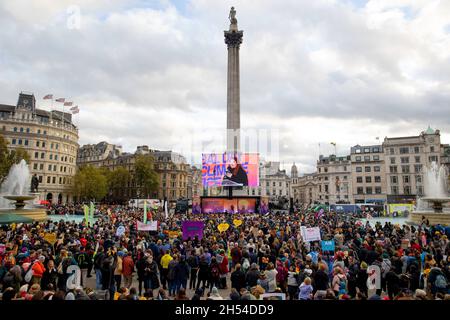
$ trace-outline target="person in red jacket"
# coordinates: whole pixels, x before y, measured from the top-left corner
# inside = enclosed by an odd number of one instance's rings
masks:
[[[45,257],[43,256],[39,256],[38,260],[35,261],[32,266],[33,273],[32,280],[31,280],[33,284],[39,284],[40,286],[43,275],[46,270],[45,266],[44,265]]]
[[[134,270],[134,262],[132,258],[128,253],[126,249],[124,249],[123,252],[125,254],[122,261],[122,274],[124,277],[124,284],[125,288],[129,289],[131,287],[132,283],[132,277]]]
[[[229,271],[228,265],[229,267],[229,262],[224,250],[222,249],[220,252],[219,257],[215,258],[219,261],[220,260],[222,261],[219,263],[220,279],[220,283],[221,289],[227,289],[227,287],[226,278]]]

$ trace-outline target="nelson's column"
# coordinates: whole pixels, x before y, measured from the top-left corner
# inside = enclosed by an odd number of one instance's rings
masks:
[[[238,29],[235,9],[232,7],[229,14],[230,26],[228,31],[224,31],[225,39],[225,43],[227,44],[228,52],[227,88],[227,153],[236,153],[240,151],[240,84],[239,61],[239,50],[243,37],[243,31],[239,31]]]

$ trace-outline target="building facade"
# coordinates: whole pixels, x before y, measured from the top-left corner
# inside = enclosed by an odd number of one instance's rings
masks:
[[[148,146],[138,146],[134,153],[128,153],[122,152],[121,147],[106,143],[105,141],[95,145],[86,145],[80,148],[78,160],[78,166],[89,165],[103,167],[113,171],[120,167],[124,168],[130,172],[131,178],[127,185],[122,190],[121,198],[129,199],[149,197],[147,198],[163,199],[167,198],[168,201],[173,202],[180,198],[187,199],[194,193],[191,188],[194,186],[197,188],[195,192],[198,193],[198,180],[201,182],[201,176],[195,170],[192,175],[192,169],[190,165],[186,163],[186,159],[180,154],[170,151],[162,151],[150,149]],[[158,189],[151,194],[147,195],[141,194],[134,178],[136,158],[141,155],[151,155],[153,159],[153,168],[158,175]],[[194,178],[189,181],[190,174],[197,179],[194,184]]]
[[[247,188],[247,195],[254,196],[268,196],[271,202],[278,201],[281,199],[289,200],[290,194],[290,177],[286,174],[286,170],[280,170],[280,162],[267,162],[261,161],[259,167],[259,187],[251,187]]]
[[[58,111],[47,111],[37,108],[34,94],[21,92],[16,105],[8,105],[0,104],[0,133],[8,142],[8,149],[22,148],[27,151],[30,157],[29,169],[32,175],[36,174],[39,180],[38,194],[40,200],[47,200],[53,203],[67,203],[73,201],[72,189],[73,177],[76,172],[76,163],[78,147],[78,129],[73,123],[71,114]]]
[[[291,190],[291,196],[296,207],[303,208],[309,207],[311,205],[318,202],[319,197],[318,194],[318,177],[317,173],[312,173],[310,174],[306,174],[296,179],[296,183],[292,185]]]
[[[385,204],[387,197],[387,188],[385,170],[385,159],[382,145],[364,146],[357,145],[351,148],[351,172],[352,190],[353,198],[355,203],[372,203]]]
[[[429,128],[418,136],[389,138],[385,138],[383,144],[386,170],[387,192],[387,199],[389,203],[395,203],[414,202],[417,196],[422,196],[424,193],[422,169],[434,162],[441,164],[441,150],[440,131]]]
[[[317,163],[318,202],[325,204],[338,203],[353,203],[352,183],[351,172],[351,159],[350,155],[341,157],[337,157],[331,154],[328,158],[321,155]]]

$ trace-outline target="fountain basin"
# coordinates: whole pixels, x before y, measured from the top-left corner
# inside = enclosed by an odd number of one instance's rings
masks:
[[[438,213],[431,211],[416,211],[411,213],[409,217],[409,221],[411,224],[420,225],[422,222],[422,217],[425,217],[430,223],[430,225],[437,225],[439,224],[445,226],[450,226],[450,214],[448,213]]]

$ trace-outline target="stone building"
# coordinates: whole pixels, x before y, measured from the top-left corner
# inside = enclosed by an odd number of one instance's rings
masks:
[[[305,208],[317,202],[319,198],[318,195],[318,178],[317,173],[309,173],[311,174],[306,174],[296,179],[296,183],[291,186],[291,196],[293,199],[294,205],[297,207]]]
[[[382,145],[364,146],[357,145],[351,148],[351,168],[352,192],[355,203],[370,203],[385,204],[387,197],[387,187],[385,171],[385,159]]]
[[[331,154],[328,158],[321,155],[317,163],[318,202],[326,204],[337,203],[353,203],[353,201],[351,171],[351,159],[350,155],[347,156],[337,157]]]
[[[0,104],[0,134],[6,138],[9,149],[23,148],[29,153],[30,159],[29,168],[32,175],[36,174],[39,180],[39,200],[48,200],[54,203],[63,203],[72,202],[73,198],[71,190],[73,177],[76,172],[76,162],[78,146],[78,129],[72,121],[72,114],[54,110],[48,111],[37,108],[36,101],[34,94],[21,92],[16,105],[10,105]]]
[[[109,144],[104,142],[94,145],[86,145],[80,148],[78,160],[78,165],[93,165],[99,167],[105,167],[110,170],[114,171],[119,167],[123,167],[131,173],[131,179],[128,184],[123,190],[123,198],[142,198],[146,197],[151,198],[162,199],[167,198],[170,202],[174,202],[178,199],[182,198],[187,199],[191,194],[188,177],[192,169],[190,165],[186,163],[186,159],[181,155],[172,151],[162,151],[150,149],[148,146],[138,146],[134,153],[126,153],[121,151],[121,147]],[[139,190],[133,177],[136,159],[140,155],[152,155],[154,162],[154,169],[158,175],[159,183],[158,189],[151,194],[147,195],[140,194]],[[194,184],[198,189],[198,181]],[[196,177],[198,180],[198,173],[196,172]]]
[[[422,169],[430,164],[434,161],[440,164],[441,150],[440,134],[439,130],[434,130],[429,127],[428,129],[417,136],[385,138],[383,144],[386,170],[387,192],[387,202],[394,203],[414,202],[417,196],[424,195]]]

